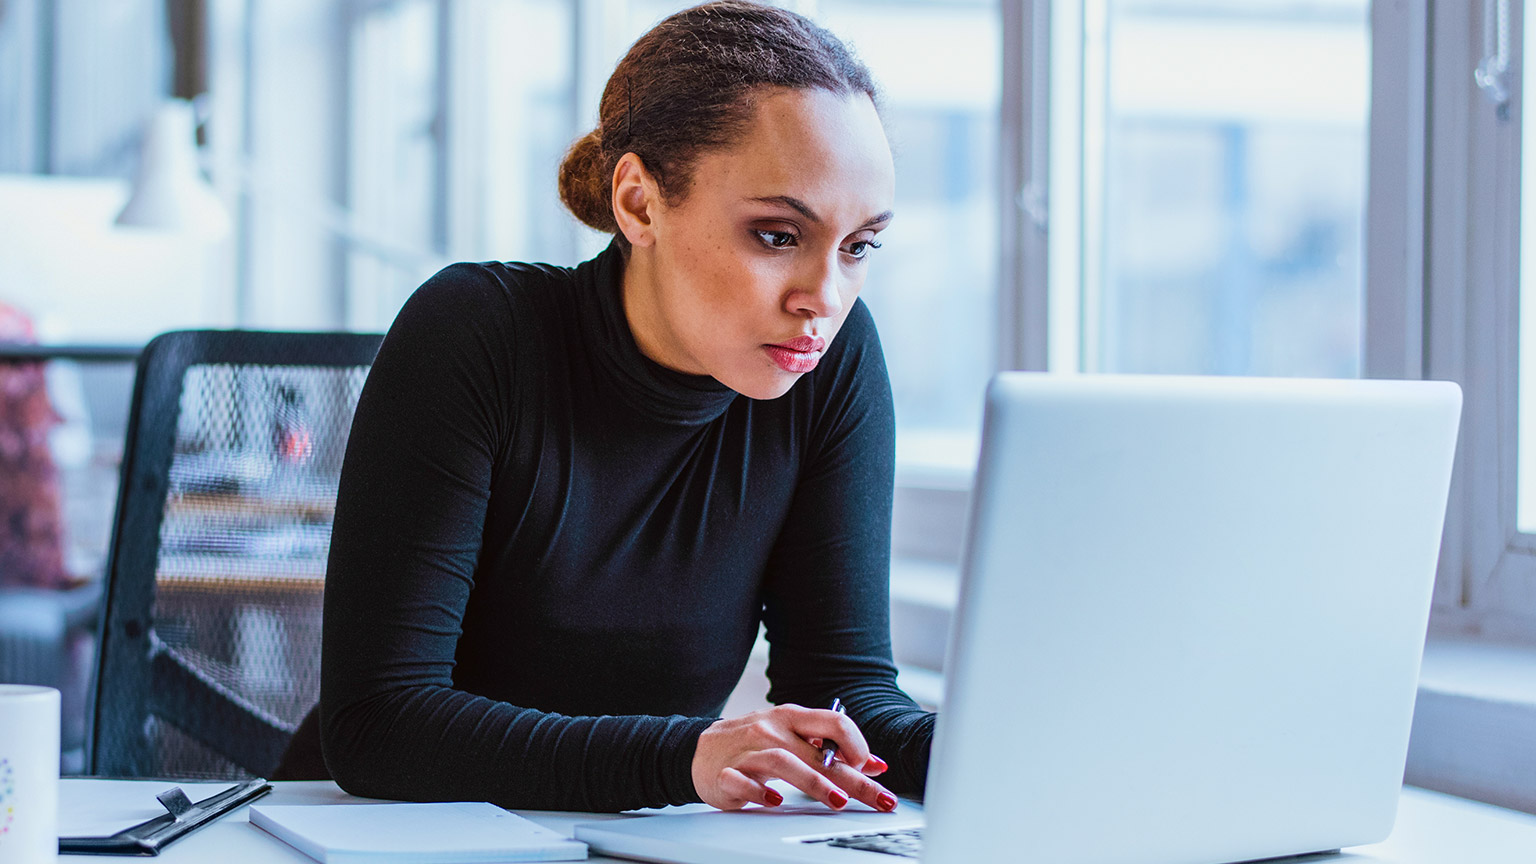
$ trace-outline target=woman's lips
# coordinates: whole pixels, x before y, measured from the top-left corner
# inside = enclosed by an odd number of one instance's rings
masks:
[[[825,348],[825,340],[821,337],[810,335],[801,335],[785,342],[775,343],[775,347],[779,347],[798,352],[822,352]]]
[[[774,363],[788,373],[804,373],[812,371],[819,361],[825,349],[826,341],[819,337],[803,335],[781,343],[762,346]]]

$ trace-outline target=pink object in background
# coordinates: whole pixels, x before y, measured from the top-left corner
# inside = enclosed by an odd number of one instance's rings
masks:
[[[49,433],[61,420],[49,398],[44,362],[38,361],[0,363],[0,585],[34,587],[66,587],[71,580],[63,564],[64,544],[59,473],[49,446]],[[35,332],[29,317],[15,307],[0,301],[0,343],[35,344]]]

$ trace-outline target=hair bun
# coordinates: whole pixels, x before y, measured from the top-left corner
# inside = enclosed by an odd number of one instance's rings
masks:
[[[600,232],[617,234],[619,230],[612,208],[610,178],[604,175],[601,128],[594,130],[575,142],[570,148],[561,163],[558,182],[558,191],[563,204],[580,222]]]

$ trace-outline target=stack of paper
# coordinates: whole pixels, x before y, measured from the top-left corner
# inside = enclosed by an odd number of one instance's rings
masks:
[[[324,864],[428,864],[487,864],[493,862],[577,860],[587,858],[587,846],[488,803],[394,803],[386,804],[266,806],[254,804],[250,809],[250,822]]]

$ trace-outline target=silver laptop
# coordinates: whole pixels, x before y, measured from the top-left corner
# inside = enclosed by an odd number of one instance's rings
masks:
[[[1391,832],[1400,790],[1456,439],[1461,391],[1450,383],[1004,374],[991,383],[941,712],[923,809],[905,801],[893,814],[834,812],[815,806],[654,816],[579,826],[575,834],[596,852],[689,864],[802,861],[899,864],[903,858],[829,839],[906,828],[926,817],[918,857],[925,862],[1049,862],[1055,864],[1214,864],[1331,850],[1381,841]]]

